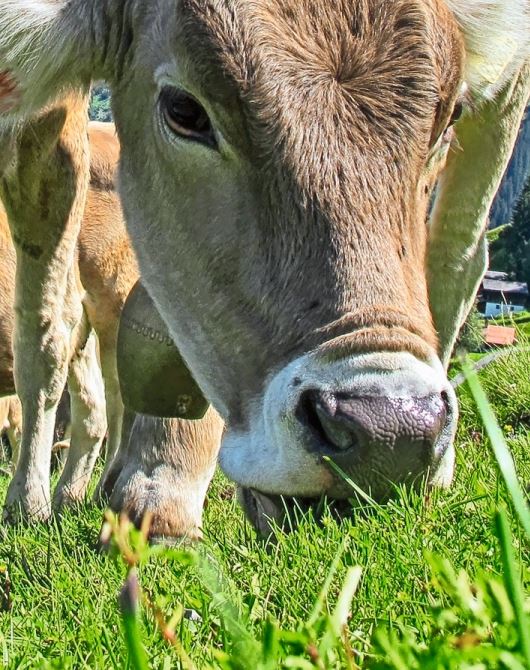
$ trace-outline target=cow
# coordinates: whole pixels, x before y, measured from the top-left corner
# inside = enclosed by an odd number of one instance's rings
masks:
[[[95,368],[88,358],[96,359],[95,338],[79,349],[82,353],[79,367],[70,365],[71,353],[86,337],[78,275],[75,265],[76,246],[88,188],[89,173],[88,142],[86,115],[86,96],[73,93],[64,97],[62,104],[48,106],[26,122],[12,124],[0,122],[0,199],[5,210],[4,228],[10,227],[11,253],[15,252],[16,268],[14,292],[15,318],[3,333],[2,365],[6,372],[2,392],[7,394],[10,379],[13,392],[15,386],[22,406],[22,429],[20,451],[16,470],[8,491],[5,517],[12,519],[27,513],[37,519],[45,519],[51,514],[50,480],[50,457],[55,425],[56,410],[67,378],[82,374],[82,367]],[[87,431],[96,454],[105,429],[104,407],[99,402],[94,404],[98,409]],[[4,306],[8,312],[13,309],[13,297],[5,284]],[[103,394],[102,381],[92,378],[93,392]],[[76,179],[82,172],[83,180]]]
[[[155,449],[146,449],[141,468],[127,469],[127,463],[113,463],[120,441],[124,408],[119,387],[116,354],[119,320],[127,297],[138,278],[137,264],[124,225],[120,203],[115,189],[115,172],[119,155],[119,144],[113,124],[92,122],[87,127],[90,153],[90,181],[74,255],[75,283],[68,288],[74,310],[82,300],[83,313],[78,324],[72,330],[69,346],[68,376],[69,400],[72,412],[71,444],[65,466],[56,487],[53,502],[56,509],[81,501],[85,497],[91,474],[103,440],[107,433],[106,465],[95,493],[97,502],[109,501],[115,509],[128,512],[133,519],[140,519],[147,510],[152,516],[152,536],[178,535],[196,539],[200,534],[204,497],[212,474],[223,424],[212,409],[200,420],[193,422],[174,419],[137,418],[138,430],[126,425],[123,453],[128,449],[129,437],[149,441],[141,427],[149,424],[151,436],[156,435]],[[10,441],[14,466],[19,462],[20,437],[22,433],[22,409],[19,397],[10,395],[15,391],[13,364],[14,307],[17,259],[22,244],[12,239],[7,215],[0,203],[0,246],[2,253],[0,276],[0,386],[2,425]],[[18,141],[32,146],[35,151],[42,146],[42,135],[35,146],[30,127],[19,131]],[[26,192],[32,188],[27,172],[20,171],[15,180],[19,191]],[[152,497],[152,492],[161,479],[169,495]],[[24,212],[24,201],[11,211],[14,225]],[[49,479],[39,481],[40,489],[49,495]],[[37,461],[41,471],[49,467],[49,443],[45,463]],[[31,466],[23,463],[22,476],[29,477]],[[34,510],[43,519],[47,510]],[[62,186],[59,182],[55,187],[60,197]],[[190,488],[194,489],[193,496],[184,495]],[[146,457],[154,452],[159,460]],[[114,476],[107,477],[112,464]],[[7,508],[12,515],[17,511]]]
[[[429,485],[449,486],[453,476],[457,401],[445,374],[452,346],[485,266],[485,226],[487,212],[511,152],[529,95],[529,9],[524,0],[128,0],[0,0],[0,98],[6,124],[32,114],[69,89],[84,92],[92,77],[106,79],[112,88],[114,114],[121,143],[120,188],[127,224],[145,286],[202,393],[227,422],[219,463],[240,488],[251,518],[272,507],[278,495],[346,498],[352,490],[340,471],[375,498],[387,497],[396,483],[426,480]],[[28,507],[24,492],[10,496]]]
[[[90,187],[79,236],[75,239],[75,257],[68,281],[65,312],[70,322],[66,352],[66,364],[72,416],[72,440],[66,464],[56,489],[54,499],[56,507],[82,500],[95,462],[108,427],[108,444],[111,457],[119,443],[122,413],[116,366],[116,344],[118,319],[126,297],[137,276],[136,262],[124,228],[119,200],[114,190],[114,174],[119,152],[119,144],[111,125],[92,124],[88,131],[92,157],[90,164]],[[41,254],[39,237],[17,227],[19,221],[39,214],[27,204],[35,187],[35,161],[19,166],[18,162],[26,151],[43,151],[42,135],[35,144],[33,137],[34,127],[27,127],[17,134],[12,165],[6,165],[2,191],[11,220],[0,202],[0,236],[2,251],[2,266],[0,272],[0,393],[3,397],[16,391],[13,350],[17,351],[15,320],[16,308],[21,309],[15,295],[17,287],[27,279],[18,265],[30,262],[38,266]],[[46,516],[49,496],[49,473],[52,442],[40,442],[43,451],[33,456],[37,471],[32,472],[31,457],[24,442],[24,427],[29,424],[27,434],[39,436],[39,423],[33,424],[27,405],[15,398],[9,400],[12,456],[17,469],[14,477],[34,477],[45,494],[44,506],[35,509],[37,515]],[[32,395],[38,397],[43,391],[38,385],[39,377],[36,373]],[[39,193],[41,209],[50,206],[41,199],[47,196],[47,188]],[[22,439],[22,450],[19,444],[17,431]],[[103,377],[98,360],[98,355],[101,359]],[[98,343],[91,331],[98,334]],[[47,224],[45,212],[42,223]]]

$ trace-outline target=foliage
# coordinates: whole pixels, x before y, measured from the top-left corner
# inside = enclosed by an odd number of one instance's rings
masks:
[[[487,240],[490,245],[496,242],[500,237],[504,233],[511,227],[511,224],[504,224],[498,226],[494,228],[490,228],[486,233]]]
[[[450,597],[450,608],[433,607],[433,628],[428,645],[418,644],[416,636],[408,631],[401,635],[384,631],[377,636],[377,643],[386,656],[385,662],[373,665],[380,670],[484,670],[502,667],[507,669],[522,670],[530,668],[530,599],[524,590],[513,547],[514,539],[510,531],[506,509],[502,506],[495,511],[495,534],[498,541],[503,567],[502,580],[483,572],[473,585],[466,571],[456,572],[447,560],[431,557],[431,564],[436,575],[436,585],[439,593]],[[526,498],[518,481],[512,457],[484,392],[471,368],[466,367],[469,388],[477,404],[510,499],[523,530],[523,543],[530,544],[530,511]]]
[[[449,560],[428,554],[427,558],[434,576],[433,585],[439,596],[431,607],[428,642],[420,643],[416,634],[404,625],[396,629],[381,628],[375,633],[374,648],[379,658],[367,665],[375,670],[474,670],[503,667],[514,670],[530,668],[530,598],[527,609],[506,510],[501,508],[495,512],[495,533],[499,546],[503,569],[502,579],[484,572],[473,582],[465,570],[455,571]],[[352,599],[357,590],[362,571],[360,567],[350,567],[333,613],[322,615],[321,608],[334,576],[342,550],[334,563],[308,622],[298,625],[295,631],[284,631],[275,621],[267,620],[258,638],[247,630],[248,613],[237,609],[220,589],[219,582],[211,579],[213,567],[194,556],[205,587],[212,589],[216,602],[221,603],[220,613],[228,638],[232,638],[232,650],[215,653],[216,667],[224,670],[292,668],[358,668],[345,631]],[[106,533],[130,568],[123,591],[135,594],[124,599],[128,604],[122,611],[130,657],[136,670],[146,670],[147,666],[139,639],[141,635],[137,622],[138,590],[135,570],[138,563],[149,558],[156,551],[146,545],[147,526],[140,532],[130,528],[130,524],[108,516]],[[471,369],[466,368],[470,390],[479,407],[502,475],[522,527],[530,542],[530,512],[515,473],[512,458],[486,398]],[[162,632],[166,638],[175,641],[174,627],[178,617],[173,616],[169,633],[163,617],[159,617]],[[185,667],[191,670],[196,667],[180,645],[178,650]],[[138,548],[135,553],[128,539],[132,536]],[[180,553],[180,558],[189,562],[192,555]]]
[[[521,670],[530,667],[530,659],[527,660],[526,647],[528,632],[519,633],[511,591],[512,583],[483,572],[473,582],[465,571],[455,571],[450,562],[432,555],[429,560],[433,574],[433,586],[439,597],[433,604],[428,644],[418,643],[417,636],[404,626],[401,630],[379,631],[376,637],[376,649],[384,659],[369,666],[378,670],[474,670],[510,668]],[[511,567],[517,572],[515,561],[509,553],[511,548],[503,539],[497,536],[497,540],[503,543],[502,549],[509,557]],[[523,611],[520,615],[524,626],[529,626],[528,617]],[[441,603],[449,597],[449,605],[444,607]],[[515,586],[520,590],[520,583]]]
[[[343,551],[336,558],[308,620],[299,624],[294,631],[284,630],[275,620],[267,619],[263,622],[259,635],[253,634],[248,627],[251,616],[248,606],[240,599],[231,602],[230,597],[223,589],[219,575],[219,566],[212,564],[212,558],[206,559],[197,551],[184,551],[149,546],[147,540],[148,523],[140,530],[136,530],[126,518],[118,518],[109,513],[103,531],[114,552],[115,557],[127,565],[127,574],[120,596],[123,627],[130,659],[135,670],[147,670],[148,666],[141,640],[141,632],[138,614],[142,602],[151,611],[162,635],[175,649],[186,670],[195,670],[196,666],[178,640],[175,630],[185,612],[181,606],[168,620],[164,614],[138,586],[137,570],[139,565],[160,556],[177,562],[195,566],[205,589],[211,592],[215,609],[219,615],[227,643],[226,650],[217,650],[213,653],[214,667],[224,670],[243,670],[247,668],[258,670],[273,670],[277,668],[357,668],[347,637],[347,623],[352,599],[358,587],[362,572],[359,567],[349,567],[333,612],[323,614],[322,609]],[[225,575],[222,580],[227,584],[228,579]],[[233,585],[227,585],[229,589],[233,591]]]
[[[480,352],[483,348],[485,343],[484,336],[484,329],[485,325],[483,316],[478,311],[476,304],[470,312],[459,334],[456,344],[456,349],[466,352]]]
[[[490,397],[495,396],[496,414],[499,422],[509,433],[514,435],[521,430],[530,429],[530,412],[528,402],[530,395],[530,376],[527,372],[530,368],[530,351],[527,347],[526,342],[522,339],[521,344],[525,345],[519,351],[515,350],[502,355],[488,366],[481,377],[483,388]],[[468,385],[463,385],[459,390],[459,399],[462,416],[459,425],[459,437],[464,438],[468,435],[473,434],[475,439],[484,440],[484,431],[481,419],[473,410],[474,400]]]
[[[89,107],[89,118],[93,121],[108,122],[112,121],[111,98],[109,89],[103,85],[98,85],[93,87]]]
[[[527,282],[530,286],[530,177],[525,186],[514,212],[512,225],[506,228],[497,241],[492,244],[490,267],[501,270],[508,271],[514,279]]]
[[[20,670],[28,668],[210,668],[231,669],[278,668],[447,669],[527,668],[528,601],[530,554],[521,523],[502,510],[513,508],[512,499],[521,501],[521,490],[512,497],[508,489],[516,482],[502,438],[489,427],[489,439],[476,409],[476,390],[467,385],[459,391],[463,400],[456,485],[449,491],[417,492],[399,488],[395,499],[384,505],[367,506],[352,498],[352,517],[338,521],[329,509],[318,524],[310,514],[301,516],[297,530],[287,534],[277,530],[271,543],[260,543],[246,524],[232,496],[233,487],[217,475],[206,512],[204,541],[199,547],[147,547],[144,532],[132,529],[125,521],[108,516],[102,539],[111,545],[106,554],[95,551],[102,514],[90,504],[80,506],[47,526],[0,528],[0,666]],[[509,395],[528,394],[528,351],[506,361],[505,373],[494,366],[481,372],[481,381],[493,401],[520,477],[529,482],[528,427],[524,420],[506,426],[503,417],[516,418],[523,401]],[[500,467],[489,455],[488,444],[494,444]]]
[[[521,125],[517,142],[511,159],[498,191],[490,213],[490,220],[493,227],[509,223],[512,218],[513,210],[520,196],[523,186],[530,174],[530,113],[527,112],[526,116]]]

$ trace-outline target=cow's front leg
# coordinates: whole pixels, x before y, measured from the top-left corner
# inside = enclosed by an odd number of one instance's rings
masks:
[[[96,334],[92,331],[85,344],[75,351],[70,362],[68,379],[71,407],[71,437],[67,460],[54,494],[53,506],[57,508],[83,500],[106,432],[106,420],[104,387],[97,355]]]
[[[75,248],[84,206],[88,181],[88,145],[86,133],[86,100],[72,96],[24,127],[16,136],[16,151],[12,162],[2,176],[1,194],[8,216],[17,255],[14,349],[15,385],[22,405],[23,423],[19,462],[7,494],[4,513],[8,519],[22,515],[45,520],[50,515],[50,457],[53,438],[56,409],[66,381],[72,330],[79,315],[71,314],[67,304],[69,280],[72,276]]]
[[[112,510],[126,513],[138,526],[146,513],[151,515],[150,538],[155,539],[169,537],[185,537],[189,539],[197,539],[201,536],[202,512],[207,489],[214,473],[224,423],[214,409],[210,408],[202,419],[196,420],[171,419],[137,415],[130,436],[126,458],[122,460],[123,466],[118,476],[109,503]]]
[[[120,448],[123,425],[127,434],[125,441],[127,445],[129,431],[132,426],[133,417],[124,417],[124,407],[121,396],[116,360],[116,329],[110,333],[106,332],[98,333],[100,348],[100,358],[104,382],[107,413],[108,431],[106,446],[105,465],[94,494],[94,500],[99,502],[110,495],[111,490],[105,495],[105,483],[112,468],[117,459]]]
[[[19,458],[14,476],[9,487],[5,504],[5,517],[12,520],[20,515],[46,520],[50,513],[50,462],[54,431],[56,408],[65,384],[68,358],[68,334],[64,331],[62,323],[55,323],[48,329],[30,317],[25,309],[18,314],[14,347],[15,361],[15,381],[22,405],[23,423]]]
[[[487,245],[485,236],[490,208],[513,150],[521,120],[530,94],[530,66],[525,66],[495,99],[486,103],[473,115],[462,119],[457,126],[458,147],[450,153],[439,187],[431,219],[428,254],[428,278],[431,309],[440,340],[441,361],[448,365],[459,330],[473,304],[476,292],[487,266]]]

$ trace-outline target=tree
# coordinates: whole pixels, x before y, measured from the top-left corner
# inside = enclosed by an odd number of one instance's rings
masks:
[[[491,246],[491,257],[490,268],[508,272],[513,279],[527,282],[530,286],[530,179],[529,177],[513,214],[512,225],[507,228]]]
[[[89,116],[90,120],[108,122],[112,121],[111,101],[111,97],[109,89],[103,85],[93,87],[89,109]]]
[[[513,154],[492,206],[490,214],[491,227],[495,227],[510,222],[513,210],[517,202],[523,187],[530,173],[530,112],[529,110],[523,120]]]

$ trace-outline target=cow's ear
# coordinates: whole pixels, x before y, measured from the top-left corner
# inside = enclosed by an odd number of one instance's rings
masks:
[[[30,115],[58,97],[65,89],[78,88],[87,88],[92,78],[102,77],[104,73],[96,71],[102,59],[98,57],[97,41],[104,18],[98,16],[98,6],[104,12],[105,2],[78,0],[0,0],[0,121],[8,121]]]
[[[511,80],[516,72],[530,56],[530,6],[527,0],[446,0],[462,31],[466,47],[466,79],[472,96],[476,99],[491,99],[503,88],[504,84]]]

